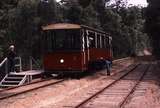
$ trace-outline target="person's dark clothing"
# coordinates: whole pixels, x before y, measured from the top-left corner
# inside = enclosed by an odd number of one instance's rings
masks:
[[[7,56],[8,59],[12,59],[12,60],[16,57],[16,53],[13,51],[9,51],[9,52]]]
[[[9,51],[7,58],[8,58],[8,73],[16,71],[15,70],[15,60],[14,60],[16,56],[16,53],[13,51]]]
[[[111,70],[110,70],[112,62],[107,60],[106,59],[106,64],[107,74],[109,77]]]

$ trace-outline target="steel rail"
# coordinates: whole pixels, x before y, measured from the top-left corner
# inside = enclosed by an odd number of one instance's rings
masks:
[[[113,63],[120,62],[124,62],[125,60],[129,60],[133,58],[134,57],[124,57],[126,58],[122,58],[113,60]]]
[[[132,89],[124,99],[120,104],[119,107],[122,108],[125,104],[131,95],[133,94],[137,87],[143,79],[146,74],[148,71],[150,67],[150,64],[143,73],[139,80],[138,80]]]
[[[44,79],[42,80],[29,83],[18,86],[14,87],[10,87],[5,89],[0,90],[0,93],[4,91],[18,88],[26,86],[33,84],[42,82],[51,80],[52,79],[54,78],[47,78],[49,79]],[[131,59],[131,57],[128,57],[119,59],[113,61],[113,63],[116,62],[123,61],[127,59]]]
[[[62,79],[62,80],[58,80],[60,81],[55,82],[45,85],[30,89],[25,91],[12,94],[5,96],[0,97],[0,100],[6,99],[12,97],[25,93],[38,89],[49,86],[55,84],[60,83],[66,80]],[[31,85],[35,84],[47,81],[52,80],[52,78],[50,78],[48,79],[41,80],[39,81],[33,82],[26,84],[14,87],[10,87],[5,89],[0,90],[0,93],[2,93],[2,92],[10,90],[19,88],[27,86],[33,86]],[[123,61],[125,59],[129,59],[129,57],[126,58],[118,59],[117,58],[116,62],[119,61]],[[129,70],[131,71],[135,69],[138,65],[136,65],[133,69]]]
[[[9,98],[20,95],[26,93],[36,90],[42,88],[53,85],[64,82],[65,81],[67,80],[65,79],[61,79],[63,80],[59,80],[55,82],[54,82],[44,85],[37,87],[27,90],[20,92],[15,93],[4,96],[0,96],[0,100],[8,99]]]
[[[104,91],[108,88],[112,86],[113,85],[126,76],[131,72],[135,70],[140,64],[138,64],[126,73],[111,83],[99,91],[97,92],[93,95],[83,101],[75,107],[73,108],[82,108],[83,106],[83,105],[87,104],[90,100],[94,98],[98,95]]]

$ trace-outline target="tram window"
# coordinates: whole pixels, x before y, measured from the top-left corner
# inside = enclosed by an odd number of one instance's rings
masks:
[[[84,46],[86,50],[87,48],[87,33],[85,29],[84,31]]]
[[[105,37],[103,35],[101,38],[102,46],[102,48],[105,48]]]
[[[93,32],[89,32],[89,36],[88,34],[89,40],[89,47],[91,48],[95,48],[96,46],[95,41],[96,43],[95,38],[95,33]]]
[[[71,36],[71,45],[70,43],[71,46],[70,47],[74,49],[80,49],[81,47],[81,43],[80,39],[81,41],[80,34],[80,30],[72,30],[74,31],[69,31],[68,37],[69,36]],[[70,42],[70,41],[69,40],[69,42]]]
[[[64,47],[63,42],[64,44],[64,31],[59,32],[55,31],[57,32],[54,32],[55,38],[56,39],[55,48],[63,48]]]
[[[101,44],[100,46],[100,36],[101,35],[97,34],[97,48],[100,48]]]
[[[50,31],[47,31],[45,37],[45,45],[47,52],[52,52],[53,46],[53,39]]]
[[[95,48],[95,42],[93,37],[89,37],[89,47],[91,48]]]
[[[110,38],[106,37],[106,48],[109,48],[110,47],[109,43],[109,39]]]
[[[45,52],[53,52],[53,50],[78,50],[76,49],[80,50],[81,48],[80,34],[80,30],[76,29],[78,30],[59,30],[49,31],[45,31],[45,43],[44,41],[45,47]]]
[[[106,44],[105,35],[103,38],[103,48],[106,48]]]
[[[70,50],[74,49],[72,50],[76,49],[80,49],[81,47],[81,46],[80,42],[81,44],[80,39],[80,30],[56,30],[55,32],[55,36],[56,44],[54,48],[57,49],[62,49],[66,50],[67,49],[72,49]]]

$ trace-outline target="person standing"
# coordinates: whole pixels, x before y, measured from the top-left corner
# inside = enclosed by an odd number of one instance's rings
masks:
[[[16,71],[15,70],[15,58],[16,56],[15,49],[14,45],[12,45],[9,47],[8,56],[7,54],[8,64],[8,73]]]
[[[107,76],[110,76],[111,72],[111,68],[112,62],[108,60],[106,60],[106,66],[107,72]]]

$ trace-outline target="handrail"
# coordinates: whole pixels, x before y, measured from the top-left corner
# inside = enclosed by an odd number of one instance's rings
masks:
[[[15,64],[15,68],[17,65],[19,68],[19,72],[23,71],[22,70],[22,62],[21,57],[14,57],[16,58],[14,59],[19,61],[19,64]]]
[[[35,65],[39,67],[40,69],[41,65],[31,56],[30,57],[30,70],[34,69],[33,68],[33,65],[32,60],[35,64]]]
[[[3,65],[7,60],[7,58],[6,58],[0,63],[0,67],[4,66]]]
[[[18,86],[22,85],[26,80],[27,79],[27,75],[24,76],[24,77],[20,82]]]
[[[8,58],[6,57],[0,64],[0,69],[5,63],[5,70],[7,74],[8,72],[8,63],[7,62]],[[21,73],[22,69],[21,57],[15,57],[15,60],[19,60],[19,64],[17,65],[15,63],[15,66],[18,66],[20,67],[20,70],[19,70]]]

